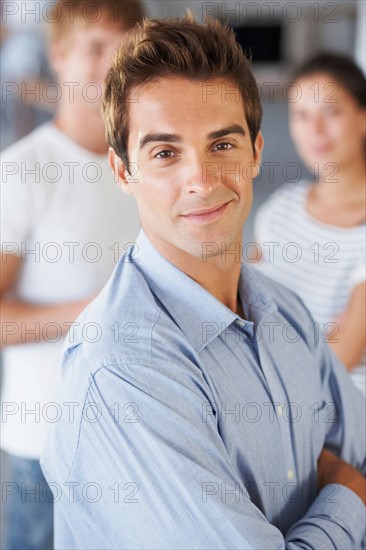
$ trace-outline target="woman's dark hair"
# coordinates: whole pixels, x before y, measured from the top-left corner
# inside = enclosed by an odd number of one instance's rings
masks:
[[[345,56],[338,54],[325,52],[316,55],[308,60],[294,71],[292,75],[292,81],[296,81],[305,76],[311,75],[315,73],[325,73],[329,75],[336,81],[354,98],[361,108],[366,108],[366,82],[365,77],[361,69],[355,64],[353,60]]]

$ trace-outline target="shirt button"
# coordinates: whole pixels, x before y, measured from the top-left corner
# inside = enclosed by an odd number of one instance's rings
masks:
[[[280,416],[282,416],[283,412],[282,406],[280,404],[277,408],[278,414]]]
[[[287,475],[288,480],[292,480],[294,477],[294,471],[292,470],[288,470]]]

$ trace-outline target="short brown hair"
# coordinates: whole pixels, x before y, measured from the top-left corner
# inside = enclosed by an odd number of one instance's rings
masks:
[[[218,78],[226,79],[237,85],[242,96],[253,149],[255,140],[260,129],[262,109],[257,85],[247,60],[240,46],[236,41],[234,31],[225,24],[217,20],[209,19],[202,25],[197,22],[189,10],[184,19],[144,20],[120,47],[114,55],[112,65],[107,75],[103,101],[103,112],[108,142],[128,168],[128,154],[127,147],[129,131],[128,107],[132,92],[151,80],[168,76],[180,76],[197,81],[205,81]]]
[[[87,24],[97,23],[102,19],[106,18],[124,31],[127,31],[135,27],[137,23],[141,21],[143,17],[143,9],[140,0],[59,0],[47,11],[47,31],[51,41],[57,41],[64,37],[72,26],[72,22],[83,20]]]

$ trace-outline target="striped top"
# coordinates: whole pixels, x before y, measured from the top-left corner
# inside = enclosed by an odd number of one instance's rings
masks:
[[[309,309],[318,325],[313,329],[326,332],[331,331],[330,338],[337,338],[337,326],[330,325],[345,309],[355,286],[366,280],[365,255],[365,223],[349,228],[342,228],[321,222],[312,217],[306,210],[306,198],[312,183],[303,181],[295,184],[286,184],[276,192],[259,208],[254,225],[255,240],[262,253],[262,261],[255,265],[267,275],[280,282],[299,295]],[[353,370],[354,383],[366,393],[365,384],[366,378],[365,359],[359,367]]]

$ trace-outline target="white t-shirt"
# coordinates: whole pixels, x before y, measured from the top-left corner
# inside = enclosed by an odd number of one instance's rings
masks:
[[[137,236],[140,225],[134,200],[120,189],[108,164],[107,157],[93,154],[74,143],[51,123],[46,123],[2,153],[1,214],[1,243],[3,252],[19,254],[23,263],[14,293],[14,298],[38,305],[59,304],[86,299],[104,286],[120,256]],[[64,338],[60,336],[52,343],[46,331],[44,341],[5,347],[3,351],[4,373],[2,393],[2,448],[8,452],[27,458],[40,458],[47,428],[52,422],[57,421],[58,408],[54,398],[60,359]],[[98,329],[97,325],[86,327],[86,338],[96,338]]]
[[[319,326],[314,326],[314,338],[318,328],[320,337],[326,337],[321,333],[331,331],[330,338],[337,339],[337,326],[327,324],[333,322],[345,309],[354,287],[366,280],[365,255],[365,224],[350,228],[342,228],[323,223],[312,217],[306,210],[306,199],[311,183],[307,182],[299,182],[295,184],[286,184],[273,194],[269,198],[258,210],[254,224],[254,234],[256,243],[261,247],[262,261],[253,265],[298,294],[309,309]],[[361,364],[352,371],[351,375],[357,387],[366,394],[366,376],[365,359]]]

